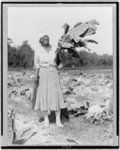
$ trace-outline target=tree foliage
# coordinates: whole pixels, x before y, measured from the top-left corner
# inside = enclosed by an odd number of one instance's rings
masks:
[[[73,57],[68,53],[66,52],[62,52],[62,54],[60,55],[62,63],[63,63],[65,67],[79,66],[82,67],[93,67],[91,66],[96,67],[112,67],[113,63],[113,56],[111,55],[106,54],[100,55],[99,55],[95,53],[88,52],[83,50],[83,51],[78,52],[79,54],[79,58]]]
[[[80,51],[77,53],[78,57],[74,57],[72,54],[67,52],[67,50],[63,50],[65,51],[61,51],[60,55],[60,59],[64,66],[67,67],[71,67],[75,66],[86,67],[92,66],[96,67],[103,66],[105,67],[112,66],[113,62],[113,56],[111,55],[106,54],[102,55],[98,55],[98,54],[85,51],[84,50]],[[34,65],[34,51],[28,43],[28,41],[23,41],[23,44],[21,46],[15,47],[11,46],[11,42],[9,42],[9,41],[13,41],[11,40],[8,41],[8,65],[10,67],[15,67],[32,68]]]
[[[12,47],[9,42],[8,40],[8,66],[11,67],[9,66],[14,67],[18,67],[29,68],[33,67],[34,61],[34,51],[28,43],[28,41],[24,41],[22,45],[17,47]]]

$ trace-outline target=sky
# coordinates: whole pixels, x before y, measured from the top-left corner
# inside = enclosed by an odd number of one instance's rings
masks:
[[[95,52],[99,54],[113,54],[112,45],[113,47],[112,38],[112,8],[110,7],[9,7],[8,10],[8,37],[12,39],[14,43],[15,46],[19,46],[24,42],[22,41],[28,40],[28,42],[35,51],[37,50],[39,44],[39,40],[40,36],[44,33],[49,35],[50,37],[50,43],[56,45],[57,45],[58,40],[64,32],[63,28],[62,27],[64,23],[68,23],[70,25],[71,29],[76,23],[89,21],[93,19],[96,19],[100,24],[95,35],[85,37],[88,39],[92,39],[96,40],[99,44],[90,44],[88,45],[91,50],[91,52]]]

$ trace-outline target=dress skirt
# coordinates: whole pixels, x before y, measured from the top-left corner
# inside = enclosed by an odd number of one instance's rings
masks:
[[[40,74],[39,84],[36,95],[36,100],[34,109],[37,110],[48,111],[52,110],[56,111],[60,109],[65,108],[64,99],[61,89],[60,84],[58,73],[57,69],[55,68],[54,68],[51,70],[47,68],[41,67],[40,69],[39,76]]]

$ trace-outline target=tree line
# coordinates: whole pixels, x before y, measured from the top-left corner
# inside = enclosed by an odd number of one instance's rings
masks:
[[[34,63],[34,51],[28,43],[28,41],[24,41],[22,45],[17,47],[15,47],[11,46],[10,42],[8,42],[8,66],[11,67],[16,67],[29,68],[33,67]]]
[[[61,54],[60,59],[61,57],[61,62],[63,63],[64,67],[78,66],[83,67],[87,67],[92,66],[97,67],[101,66],[106,67],[112,67],[113,63],[113,56],[107,54],[99,55],[94,52],[95,53],[88,52],[84,50],[78,52],[79,56],[79,58],[74,57],[70,55],[70,53],[63,51]],[[23,42],[21,46],[15,47],[11,45],[12,41],[9,37],[8,39],[8,66],[11,67],[16,67],[29,68],[33,68],[34,64],[34,57],[35,53],[31,46],[29,44],[27,40]]]
[[[78,52],[79,56],[79,58],[73,57],[68,53],[63,52],[65,53],[61,56],[62,58],[62,63],[63,63],[65,67],[77,66],[84,67],[93,67],[91,66],[96,67],[112,67],[113,65],[113,56],[111,55],[106,54],[100,55],[99,55],[94,52],[95,53],[88,52],[84,50],[80,50],[82,51]]]

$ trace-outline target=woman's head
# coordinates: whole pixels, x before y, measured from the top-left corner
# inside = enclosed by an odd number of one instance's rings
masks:
[[[39,41],[43,46],[48,46],[49,44],[49,36],[47,35],[45,35],[41,37]]]

